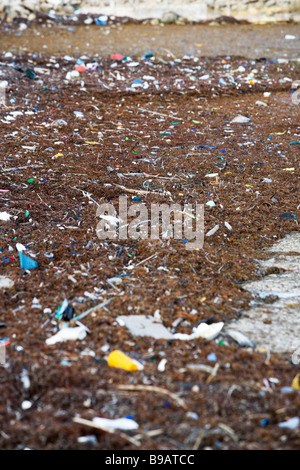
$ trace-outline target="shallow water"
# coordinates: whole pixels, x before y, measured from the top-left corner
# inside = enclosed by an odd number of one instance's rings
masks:
[[[179,57],[186,55],[208,56],[225,55],[239,55],[254,58],[268,57],[273,58],[300,58],[300,26],[296,24],[242,25],[177,25],[157,26],[138,24],[132,24],[101,27],[94,25],[69,26],[45,24],[38,26],[32,26],[23,31],[0,31],[0,51],[25,52],[59,55],[69,54],[74,55],[91,54],[103,57],[108,56],[117,51],[126,56],[139,56],[150,51],[157,56],[173,55]],[[294,35],[297,39],[285,39],[285,35]]]

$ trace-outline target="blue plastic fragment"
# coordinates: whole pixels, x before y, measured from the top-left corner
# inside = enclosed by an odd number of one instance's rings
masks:
[[[213,353],[212,353],[208,355],[207,358],[208,360],[216,362],[214,361],[217,361],[217,358],[215,354]]]
[[[269,420],[267,419],[262,419],[260,422],[261,426],[263,426],[263,427],[267,425],[269,422]]]
[[[103,26],[107,25],[107,21],[108,19],[107,17],[103,15],[103,16],[98,17],[95,22],[97,26],[98,25]]]
[[[197,146],[200,148],[213,148],[211,149],[218,148],[216,146],[202,145]]]
[[[38,262],[29,257],[25,255],[24,255],[22,251],[18,251],[20,262],[20,267],[30,270],[30,269],[34,269],[38,267]]]
[[[142,80],[138,78],[138,79],[133,80],[131,84],[132,85],[143,85],[143,81]]]

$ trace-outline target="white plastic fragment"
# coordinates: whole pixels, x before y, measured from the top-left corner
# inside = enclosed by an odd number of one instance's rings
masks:
[[[58,333],[51,337],[46,340],[46,344],[48,345],[52,345],[57,343],[58,342],[62,342],[70,340],[77,340],[77,339],[81,340],[85,338],[86,334],[86,327],[84,326],[78,326],[80,327],[69,328],[65,328],[61,329]]]
[[[245,335],[235,330],[229,329],[231,330],[226,330],[226,334],[236,341],[240,346],[256,347],[255,346],[255,344]]]
[[[250,122],[250,118],[246,117],[247,116],[237,115],[234,119],[229,122],[234,123],[246,123]]]
[[[17,243],[16,246],[16,248],[18,252],[21,251],[21,252],[27,249],[26,248],[26,247],[20,243]]]
[[[14,283],[11,279],[5,276],[0,276],[0,289],[5,288],[9,288],[13,287]]]
[[[103,214],[99,215],[99,217],[108,222],[112,225],[116,225],[115,226],[120,222],[122,221],[122,220],[116,217],[108,215],[101,215]]]
[[[0,212],[0,220],[5,221],[9,221],[12,216],[9,213],[5,212]]]
[[[226,221],[224,223],[225,227],[229,230],[232,230],[232,226]]]
[[[81,436],[77,438],[77,442],[83,444],[91,444],[96,445],[98,441],[95,435],[88,435],[86,436]]]
[[[300,424],[300,420],[299,417],[293,417],[284,422],[279,423],[278,426],[282,428],[292,429],[296,429],[299,425]]]
[[[52,127],[62,127],[67,125],[67,122],[65,120],[61,119],[56,119],[58,120],[54,120],[51,124]]]
[[[119,316],[116,320],[119,325],[126,326],[134,336],[150,336],[156,339],[164,339],[169,340],[173,339],[173,334],[161,323],[156,320],[153,316],[137,315],[128,315],[124,316]]]
[[[66,80],[71,80],[79,77],[80,75],[80,73],[78,71],[74,70],[70,71],[66,74]]]
[[[161,323],[156,320],[153,316],[137,315],[126,315],[117,317],[116,321],[121,326],[126,326],[134,336],[150,336],[156,339],[177,340],[190,340],[202,337],[208,339],[212,339],[217,336],[223,327],[224,323],[222,322],[216,323],[209,325],[205,323],[201,323],[197,328],[194,328],[192,334],[187,334],[177,333],[173,334]]]
[[[30,381],[29,377],[28,372],[25,368],[24,370],[23,368],[20,379],[23,385],[24,389],[29,389],[30,387]]]
[[[273,180],[269,178],[265,178],[261,181],[264,183],[271,183],[272,181]]]
[[[8,82],[7,80],[3,80],[1,81],[0,82],[0,88],[4,88],[4,90],[7,86],[8,88]]]
[[[211,236],[217,232],[219,228],[219,225],[216,225],[215,227],[208,232],[207,231],[206,237],[210,237]]]
[[[167,359],[162,359],[159,363],[157,369],[157,370],[161,372],[165,371],[165,366],[167,362]]]
[[[262,106],[267,107],[268,106],[265,102],[258,100],[257,100],[255,104],[259,106]]]
[[[215,338],[218,336],[224,325],[224,323],[223,322],[219,322],[215,323],[209,325],[203,322],[196,329],[193,335],[195,339],[196,338],[201,337],[210,340]]]
[[[137,430],[139,426],[138,423],[131,419],[126,418],[114,419],[110,419],[98,417],[94,417],[93,422],[104,430],[112,431],[117,430],[128,431],[132,431]]]
[[[202,338],[210,340],[215,338],[218,336],[224,325],[224,323],[223,322],[220,322],[209,325],[205,323],[201,323],[197,328],[193,329],[193,333],[189,335],[187,334],[182,334],[180,333],[174,334],[173,339],[186,340],[191,340],[196,339],[201,337]]]
[[[24,400],[21,405],[21,407],[23,410],[27,410],[31,408],[32,404],[30,401],[26,400]]]

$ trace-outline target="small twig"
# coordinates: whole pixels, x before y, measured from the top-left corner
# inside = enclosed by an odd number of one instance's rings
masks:
[[[95,428],[111,434],[115,434],[117,430],[116,431],[99,425],[100,424],[97,424],[92,421],[84,419],[79,417],[75,417],[74,419],[73,417],[73,422]],[[133,438],[122,432],[118,432],[119,435],[124,439],[134,445],[138,447],[142,444],[137,440]]]
[[[51,205],[50,207],[47,203],[44,202],[42,198],[41,198],[39,194],[37,194],[37,195],[42,202],[43,203],[50,209],[51,209]]]
[[[163,429],[155,429],[157,430],[153,430],[143,433],[144,434],[139,434],[135,435],[135,439],[139,440],[144,438],[147,437],[156,437],[164,433]]]
[[[124,186],[114,183],[114,187],[115,186],[127,192],[135,194],[144,195],[153,194],[160,195],[164,195],[167,193],[163,192],[161,193],[153,191],[138,190],[127,188]]]
[[[192,449],[193,450],[198,450],[204,437],[205,437],[205,432],[203,431],[201,431],[198,436]]]
[[[176,59],[176,57],[169,49],[163,48],[163,50],[167,52],[172,58],[173,56],[173,59]]]
[[[152,258],[158,255],[157,254],[156,252],[155,254],[151,256],[136,264],[135,267],[140,265]]]
[[[173,399],[178,405],[179,406],[186,410],[187,410],[187,406],[184,401],[175,394],[166,389],[161,388],[161,387],[142,385],[125,385],[121,384],[123,385],[117,385],[116,387],[121,390],[134,391],[144,391],[155,392],[164,395],[166,395]]]
[[[214,366],[214,368],[212,372],[208,378],[206,382],[208,385],[216,375],[218,370],[220,366],[218,363]]]

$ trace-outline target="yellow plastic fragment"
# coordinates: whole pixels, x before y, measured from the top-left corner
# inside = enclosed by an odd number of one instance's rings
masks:
[[[143,368],[142,364],[140,364],[136,361],[132,359],[124,353],[123,352],[118,350],[114,350],[109,354],[107,362],[110,367],[120,368],[129,371],[141,370]]]
[[[294,378],[292,382],[292,388],[298,391],[300,390],[300,374],[298,373]]]

